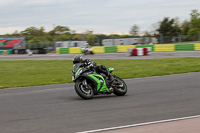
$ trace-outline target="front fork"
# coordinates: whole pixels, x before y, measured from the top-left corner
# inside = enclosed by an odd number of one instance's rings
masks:
[[[85,78],[82,82],[82,85],[87,89],[88,89],[88,85],[86,80]]]

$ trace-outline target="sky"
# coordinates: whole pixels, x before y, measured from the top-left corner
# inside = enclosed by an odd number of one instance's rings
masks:
[[[172,18],[179,17],[180,21],[189,20],[190,16],[191,10],[196,9],[200,11],[200,0],[0,0],[0,34],[12,33],[16,31],[20,32],[31,26],[39,28],[44,26],[46,32],[52,30],[56,25],[68,26],[71,30],[75,30],[77,34],[78,33],[82,33],[88,30],[92,31],[96,34],[129,34],[131,27],[135,24],[140,27],[140,31],[148,31],[153,30],[153,26],[160,21],[162,21],[164,17],[168,17]]]

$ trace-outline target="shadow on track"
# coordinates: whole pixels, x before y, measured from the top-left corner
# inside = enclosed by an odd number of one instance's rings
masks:
[[[65,97],[61,97],[62,100],[66,100],[75,101],[73,100],[80,101],[87,101],[94,100],[107,99],[115,98],[119,98],[122,97],[120,98],[125,97],[129,95],[122,96],[110,95],[95,95],[92,99],[86,100],[88,99],[82,99],[81,97],[77,96]]]

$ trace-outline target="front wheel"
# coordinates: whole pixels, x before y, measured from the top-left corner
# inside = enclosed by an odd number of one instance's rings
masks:
[[[127,86],[125,82],[123,81],[124,80],[118,77],[116,75],[115,78],[116,81],[121,83],[121,86],[114,86],[113,89],[114,87],[114,92],[113,93],[118,96],[122,96],[126,94],[127,92]]]
[[[81,83],[83,82],[79,80],[79,82],[78,80],[75,84],[75,90],[76,92],[81,98],[86,99],[92,99],[94,94],[94,92],[90,85],[85,86]]]

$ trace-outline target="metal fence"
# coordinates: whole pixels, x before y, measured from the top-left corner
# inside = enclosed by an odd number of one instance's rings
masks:
[[[159,43],[161,44],[168,43],[175,43],[188,42],[192,42],[199,41],[200,43],[200,34],[191,36],[187,35],[176,34],[178,35],[176,36],[163,36],[161,33],[160,35],[155,38],[157,38]]]
[[[145,36],[126,38],[102,38],[96,37],[93,44],[89,44],[92,46],[109,46],[126,45],[130,45],[145,44],[168,44],[173,43],[171,44],[182,43],[200,43],[200,34],[195,36],[182,35],[178,34],[175,36],[164,36],[161,34],[157,36]],[[42,48],[46,49],[46,52],[56,51],[56,49],[57,45],[56,45],[55,41],[41,41],[39,42],[25,42],[26,46],[26,49],[38,48]],[[66,41],[71,41],[73,40],[68,40],[66,39]],[[87,41],[86,38],[85,40]]]
[[[53,51],[55,51],[56,47],[55,46],[55,42],[53,41],[41,41],[37,42],[26,42],[26,49],[31,49],[40,48],[44,48],[45,49],[47,53]]]

